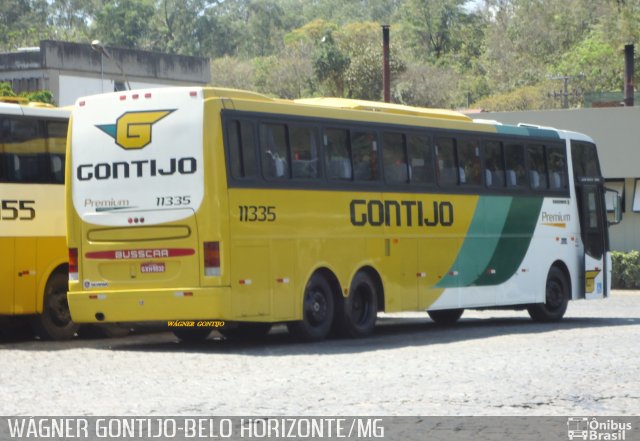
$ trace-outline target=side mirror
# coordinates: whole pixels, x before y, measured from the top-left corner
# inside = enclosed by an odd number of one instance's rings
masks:
[[[607,207],[607,211],[613,211],[613,220],[609,220],[608,223],[610,225],[615,225],[620,223],[622,219],[622,199],[620,194],[615,190],[609,189],[605,189],[605,199]]]

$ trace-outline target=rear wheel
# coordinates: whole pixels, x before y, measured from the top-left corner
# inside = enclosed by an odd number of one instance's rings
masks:
[[[569,284],[563,272],[555,266],[550,269],[546,283],[546,294],[545,303],[529,305],[527,309],[530,316],[534,321],[543,322],[552,322],[561,320],[565,313],[568,305],[569,295]]]
[[[318,341],[326,338],[330,331],[334,320],[334,296],[330,285],[326,279],[321,274],[314,274],[307,283],[304,294],[303,303],[302,320],[289,323],[287,326],[291,334],[304,340],[309,341]]]
[[[365,272],[358,272],[352,281],[348,297],[340,301],[338,308],[338,321],[336,325],[338,333],[350,337],[363,337],[369,335],[373,332],[377,318],[377,288],[371,277]]]
[[[436,323],[440,325],[451,325],[455,323],[459,320],[463,313],[465,309],[449,309],[447,310],[443,310],[427,311],[430,318]]]
[[[68,275],[61,273],[54,273],[47,282],[45,289],[42,314],[34,318],[32,322],[35,333],[43,339],[48,340],[64,340],[72,338],[78,330],[78,326],[72,322],[67,299],[68,281]]]

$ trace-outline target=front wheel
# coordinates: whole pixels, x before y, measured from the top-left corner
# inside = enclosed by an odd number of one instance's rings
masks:
[[[330,285],[326,279],[319,274],[314,274],[307,283],[304,293],[303,303],[302,320],[290,323],[287,325],[289,333],[306,341],[318,341],[326,338],[331,330],[334,318],[334,296]]]
[[[68,282],[68,275],[61,273],[55,273],[49,279],[46,286],[43,301],[43,309],[42,314],[34,318],[32,323],[35,333],[43,339],[48,340],[66,340],[72,338],[78,330],[78,326],[72,322],[67,298]]]
[[[563,272],[558,267],[552,267],[549,272],[546,283],[546,292],[545,303],[535,304],[528,306],[527,309],[530,316],[534,321],[543,322],[554,322],[562,319],[567,309],[569,297],[569,285]]]

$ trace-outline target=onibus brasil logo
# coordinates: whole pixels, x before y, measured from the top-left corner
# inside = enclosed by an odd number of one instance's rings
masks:
[[[156,123],[176,110],[177,109],[170,109],[168,110],[138,111],[126,112],[117,119],[115,124],[109,124],[95,125],[101,130],[113,138],[116,144],[126,150],[142,149],[152,142],[152,126]]]
[[[567,435],[570,440],[578,439],[588,441],[626,441],[627,432],[632,430],[632,425],[628,422],[621,422],[608,418],[604,421],[598,419],[594,417],[590,418],[584,417],[569,417],[567,421]]]

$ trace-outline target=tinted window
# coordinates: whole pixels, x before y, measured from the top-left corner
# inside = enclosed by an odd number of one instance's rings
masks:
[[[360,181],[369,181],[378,179],[378,162],[377,158],[378,150],[375,133],[362,131],[352,131],[351,140],[351,144],[353,164],[354,179]]]
[[[565,151],[564,147],[547,147],[547,160],[549,175],[549,183],[551,189],[566,189],[568,182]]]
[[[546,166],[544,146],[540,145],[529,145],[527,148],[527,163],[529,174],[529,184],[532,189],[546,189],[548,186],[547,171]]]
[[[352,176],[352,170],[349,149],[349,140],[347,130],[341,129],[325,129],[323,136],[325,151],[325,156],[327,175],[328,179],[345,179],[350,180]]]
[[[487,141],[484,145],[484,165],[485,183],[487,187],[496,188],[501,188],[505,186],[505,172],[504,167],[502,143],[497,141]]]
[[[407,135],[407,147],[409,159],[409,166],[411,182],[422,184],[430,184],[434,183],[434,163],[433,148],[429,137],[420,135]]]
[[[31,118],[9,117],[0,117],[0,182],[30,183],[64,183],[64,155],[67,125],[67,121],[43,121]],[[52,138],[47,138],[48,133]]]
[[[319,150],[317,144],[316,128],[302,127],[290,126],[290,138],[292,157],[292,174],[293,178],[306,179],[318,178],[320,173],[319,160]]]
[[[388,133],[384,133],[382,137],[382,142],[383,160],[385,180],[391,183],[407,183],[409,179],[409,174],[404,146],[404,137],[402,134]]]
[[[458,143],[458,159],[460,179],[460,183],[466,185],[481,185],[481,173],[480,154],[479,143],[475,140],[461,139]]]
[[[262,169],[264,177],[268,179],[285,179],[290,177],[289,168],[289,158],[287,144],[287,132],[285,124],[260,124],[260,142]]]
[[[575,180],[581,177],[591,177],[598,178],[601,176],[599,167],[597,151],[595,145],[590,143],[572,141],[571,147],[574,176]]]
[[[227,131],[230,154],[230,166],[232,176],[237,179],[242,178],[254,178],[258,176],[253,123],[246,121],[239,121],[236,120],[228,122]]]
[[[507,187],[513,188],[514,187],[522,187],[526,185],[526,176],[524,152],[523,146],[519,144],[507,144],[504,149],[505,163],[505,174]]]
[[[458,168],[456,164],[454,139],[450,138],[436,138],[435,143],[437,161],[438,179],[438,183],[442,186],[452,186],[458,184],[459,174]]]

